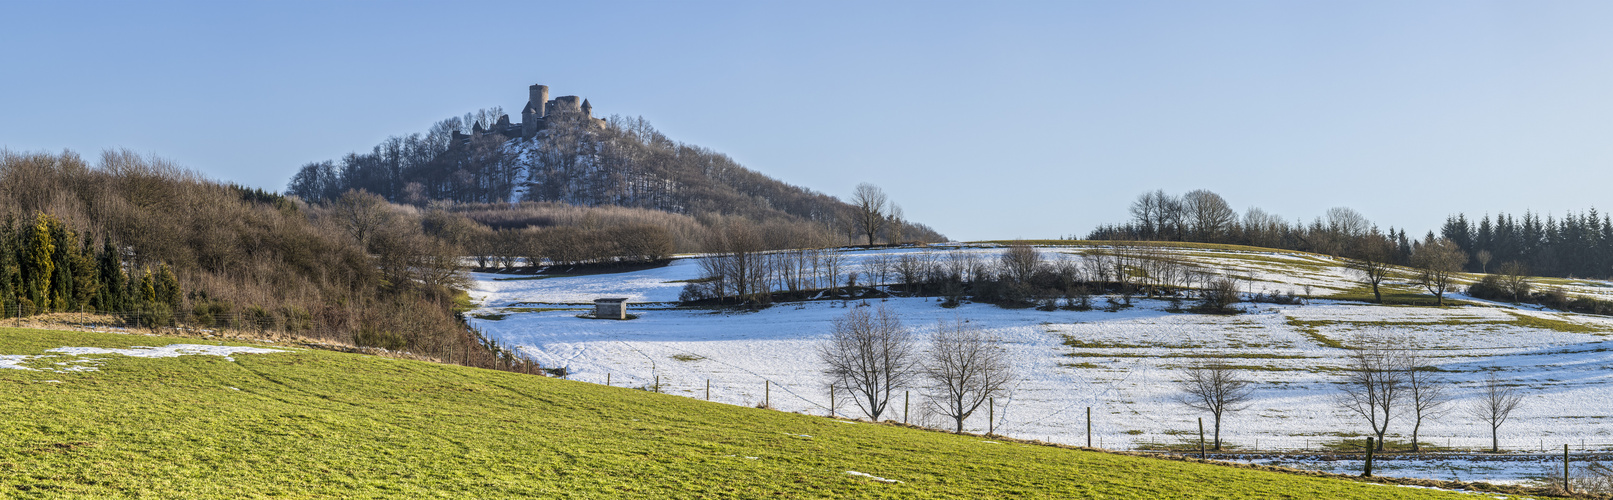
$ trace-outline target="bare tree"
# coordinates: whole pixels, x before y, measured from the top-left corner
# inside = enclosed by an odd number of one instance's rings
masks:
[[[1365,420],[1378,439],[1378,450],[1383,450],[1383,439],[1392,418],[1398,408],[1397,404],[1407,391],[1405,377],[1405,359],[1403,353],[1391,347],[1393,340],[1385,336],[1362,334],[1354,338],[1357,348],[1351,352],[1343,372],[1344,379],[1337,401],[1340,406]]]
[[[868,307],[859,306],[851,309],[844,315],[834,319],[830,337],[819,346],[819,356],[831,381],[831,387],[837,386],[851,395],[854,402],[870,419],[877,421],[886,409],[893,391],[908,386],[917,369],[916,347],[911,332],[905,328],[894,312],[882,305],[871,313]]]
[[[1488,274],[1487,269],[1487,265],[1493,258],[1493,254],[1487,250],[1480,250],[1474,254],[1474,260],[1478,262],[1481,266],[1481,273]]]
[[[1182,392],[1177,397],[1178,402],[1193,409],[1210,413],[1214,421],[1214,450],[1221,451],[1220,433],[1223,414],[1227,412],[1234,412],[1244,408],[1253,395],[1251,384],[1242,371],[1219,358],[1206,362],[1196,363],[1184,369],[1184,379],[1177,383]]]
[[[1469,414],[1475,418],[1488,424],[1492,430],[1492,453],[1499,453],[1498,438],[1498,429],[1509,417],[1512,412],[1520,405],[1523,395],[1514,387],[1504,385],[1494,374],[1490,374],[1481,387],[1479,397],[1469,408]]]
[[[1443,238],[1426,241],[1412,254],[1412,265],[1418,269],[1417,282],[1430,292],[1435,295],[1439,306],[1443,306],[1443,296],[1450,288],[1456,276],[1468,259],[1465,253],[1453,241]]]
[[[1504,290],[1511,294],[1514,303],[1519,302],[1521,297],[1527,297],[1532,287],[1532,283],[1529,277],[1527,269],[1524,265],[1516,261],[1509,261],[1500,266],[1500,281]]]
[[[877,234],[888,222],[888,196],[877,186],[867,183],[861,183],[855,187],[851,203],[855,210],[855,223],[861,232],[867,235],[869,245],[873,245]]]
[[[959,319],[949,322],[938,323],[924,373],[930,384],[929,406],[937,413],[951,418],[955,424],[955,432],[962,433],[965,420],[990,399],[1007,393],[1013,374],[1005,351],[998,340],[966,321]]]
[[[1436,419],[1447,411],[1450,397],[1447,391],[1448,383],[1437,376],[1435,371],[1425,356],[1406,351],[1405,358],[1406,372],[1404,377],[1406,391],[1414,424],[1412,435],[1412,452],[1420,452],[1419,434],[1420,427],[1425,420]]]
[[[1381,235],[1373,233],[1362,237],[1355,240],[1350,253],[1352,258],[1346,263],[1346,267],[1371,287],[1376,303],[1382,303],[1380,285],[1388,276],[1392,268],[1390,261],[1393,255],[1393,243]]]
[[[1225,238],[1231,228],[1237,221],[1237,214],[1221,196],[1210,191],[1201,189],[1188,192],[1182,198],[1185,214],[1190,218],[1192,230],[1199,241],[1217,241]]]
[[[998,258],[1002,268],[1011,279],[1018,283],[1025,283],[1042,266],[1042,256],[1034,247],[1023,244],[1016,244],[1011,246]]]
[[[890,243],[899,244],[904,243],[904,230],[906,226],[905,214],[900,205],[893,202],[888,204],[888,220],[887,224],[889,228]]]

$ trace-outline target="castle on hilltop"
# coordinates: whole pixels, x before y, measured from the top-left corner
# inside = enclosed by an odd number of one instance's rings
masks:
[[[603,130],[607,125],[606,120],[592,117],[592,107],[588,100],[575,96],[565,96],[549,99],[549,88],[545,85],[534,84],[529,87],[529,100],[521,112],[521,124],[512,124],[508,115],[501,115],[496,123],[486,129],[479,123],[475,125],[470,135],[455,133],[453,138],[455,144],[483,134],[496,134],[511,138],[531,139],[547,128],[550,124],[573,119],[588,127]]]

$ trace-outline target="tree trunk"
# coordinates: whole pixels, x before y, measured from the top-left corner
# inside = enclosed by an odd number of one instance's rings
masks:
[[[964,430],[963,424],[964,418],[960,416],[960,417],[955,418],[956,423],[956,427],[955,434],[962,434]]]
[[[1221,451],[1221,441],[1219,435],[1221,420],[1221,415],[1218,413],[1214,415],[1215,419],[1214,426],[1214,442],[1213,451]]]
[[[1499,453],[1498,440],[1498,426],[1492,426],[1492,453]]]
[[[1377,432],[1377,439],[1376,448],[1379,452],[1384,450],[1384,436],[1388,427],[1385,425],[1383,430]]]
[[[1380,290],[1379,283],[1373,281],[1372,285],[1376,303],[1382,304],[1383,303]]]
[[[1417,453],[1420,451],[1418,439],[1418,434],[1420,427],[1420,418],[1414,426],[1412,438],[1412,445],[1411,450],[1413,453]]]

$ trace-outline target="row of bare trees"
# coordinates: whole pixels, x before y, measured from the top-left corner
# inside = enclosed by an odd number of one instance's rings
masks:
[[[994,398],[1007,395],[1015,376],[1001,341],[966,320],[958,319],[938,323],[928,345],[924,347],[893,311],[883,306],[872,308],[860,304],[834,320],[829,337],[817,350],[830,384],[830,392],[848,394],[861,412],[873,421],[881,420],[898,391],[916,387],[922,389],[927,410],[952,420],[955,432],[963,433],[965,421]]]
[[[1365,423],[1377,439],[1377,450],[1382,452],[1391,423],[1405,419],[1411,422],[1411,452],[1420,451],[1419,433],[1424,424],[1442,417],[1454,409],[1450,381],[1439,376],[1439,372],[1423,354],[1405,347],[1410,339],[1383,335],[1362,334],[1356,337],[1341,376],[1336,405]],[[1252,382],[1243,370],[1221,359],[1192,364],[1183,370],[1183,379],[1178,382],[1178,401],[1188,407],[1209,413],[1214,421],[1214,450],[1221,450],[1220,429],[1224,414],[1244,409],[1253,397]],[[1524,396],[1514,387],[1503,382],[1491,373],[1481,384],[1479,394],[1465,409],[1468,415],[1490,427],[1492,438],[1492,452],[1499,452],[1499,429],[1522,403]]]

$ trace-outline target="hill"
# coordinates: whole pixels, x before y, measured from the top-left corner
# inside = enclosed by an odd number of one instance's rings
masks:
[[[1006,498],[1468,498],[1462,494],[1055,448],[717,404],[643,391],[449,365],[272,346],[277,352],[141,357],[109,353],[108,349],[195,343],[190,339],[97,333],[0,329],[0,367],[0,415],[0,490],[22,498],[190,497],[541,498]],[[125,353],[149,356],[153,350],[131,349]],[[221,347],[191,346],[186,353]]]
[[[391,138],[366,153],[352,153],[337,161],[312,162],[302,167],[289,183],[286,192],[311,202],[332,201],[348,190],[365,190],[395,202],[423,206],[434,201],[461,204],[505,204],[519,202],[548,202],[584,207],[620,207],[639,208],[695,217],[739,217],[758,223],[781,221],[822,229],[826,234],[853,234],[842,229],[854,207],[822,192],[788,184],[743,166],[723,153],[669,139],[643,119],[618,116],[596,120],[587,100],[568,95],[549,100],[547,86],[534,85],[521,123],[514,123],[498,107],[440,121],[426,133]],[[945,241],[944,237],[925,225],[896,219],[903,226],[885,237],[907,241]]]

